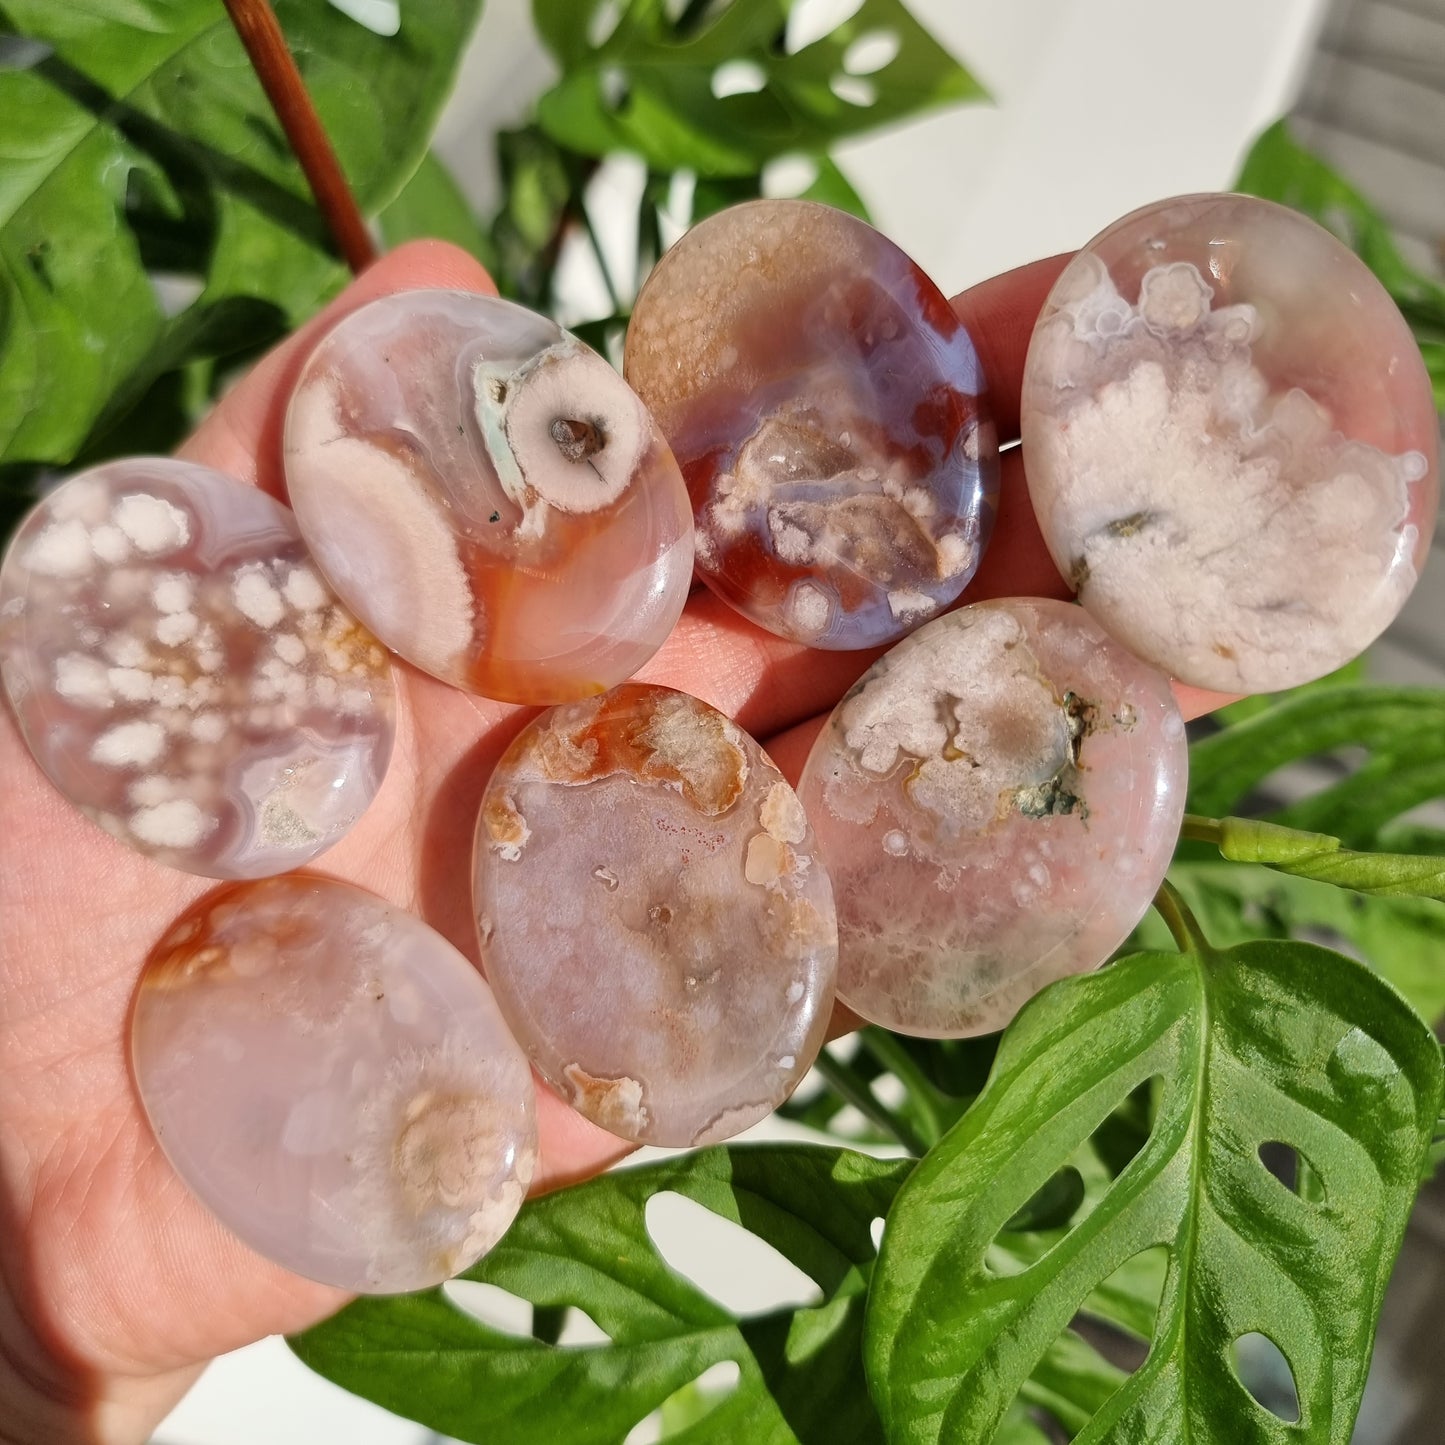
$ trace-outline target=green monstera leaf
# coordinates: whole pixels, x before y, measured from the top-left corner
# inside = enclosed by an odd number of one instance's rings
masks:
[[[789,152],[819,153],[846,136],[915,114],[925,107],[983,97],[983,89],[909,13],[902,0],[867,0],[830,32],[792,50],[788,47],[789,0],[730,0],[707,7],[691,6],[676,20],[663,0],[633,0],[619,7],[602,0],[533,0],[537,28],[563,68],[563,78],[539,101],[539,122],[560,143],[581,154],[602,156],[619,149],[638,153],[656,171],[690,168],[709,176],[748,176],[768,160]],[[604,22],[618,11],[610,30]]]
[[[1029,1440],[1043,1410],[1081,1445],[1125,1440],[1347,1445],[1366,1376],[1379,1308],[1439,1115],[1441,1052],[1427,1028],[1391,987],[1357,963],[1308,944],[1259,942],[1217,952],[1196,935],[1186,954],[1136,954],[1095,975],[1065,980],[1036,997],[1005,1034],[993,1073],[979,1101],[917,1167],[892,1207],[869,1302],[864,1352],[874,1398],[893,1445]],[[1063,1228],[1021,1254],[1000,1231],[1126,1100],[1144,1090],[1151,1100],[1149,1133],[1115,1178]],[[1042,1393],[1053,1359],[1079,1355],[1089,1315],[1148,1345],[1133,1374],[1092,1372],[1095,1388]],[[1262,1334],[1289,1362],[1300,1416],[1290,1425],[1252,1398],[1237,1373],[1237,1343]],[[1293,1185],[1266,1163],[1281,1150],[1295,1161]]]
[[[504,1333],[461,1311],[441,1289],[394,1299],[363,1299],[290,1343],[303,1362],[346,1388],[461,1440],[491,1445],[565,1441],[569,1445],[616,1445],[637,1422],[668,1401],[694,1410],[709,1394],[689,1389],[709,1368],[730,1360],[739,1367],[738,1384],[676,1438],[694,1445],[746,1441],[750,1445],[870,1445],[883,1439],[858,1366],[864,1298],[874,1259],[873,1226],[885,1213],[912,1162],[879,1160],[839,1148],[761,1145],[719,1147],[607,1175],[528,1203],[502,1242],[462,1278],[497,1286],[549,1313],[562,1306],[582,1309],[609,1338],[604,1344],[568,1345]],[[817,1304],[740,1320],[669,1266],[648,1233],[645,1210],[651,1198],[675,1191],[749,1230],[789,1259],[819,1286]]]
[[[116,423],[165,375],[197,359],[256,348],[301,322],[343,278],[297,166],[219,0],[0,0],[0,464],[64,465]],[[276,8],[300,69],[362,208],[374,212],[393,197],[417,165],[482,0],[406,0],[396,35],[378,35],[323,0],[278,0]]]

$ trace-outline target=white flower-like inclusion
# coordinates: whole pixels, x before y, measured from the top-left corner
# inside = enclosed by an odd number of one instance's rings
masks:
[[[1325,674],[1365,648],[1395,618],[1416,580],[1411,485],[1428,475],[1429,463],[1418,450],[1395,456],[1341,434],[1330,414],[1300,386],[1274,386],[1253,357],[1266,323],[1254,304],[1212,305],[1216,290],[1192,263],[1159,264],[1143,274],[1137,305],[1122,296],[1102,258],[1085,250],[1061,276],[1031,347],[1025,384],[1024,431],[1031,494],[1050,550],[1088,609],[1133,650],[1189,683],[1229,691],[1273,690]]]
[[[951,835],[985,828],[1014,808],[1019,798],[1059,777],[1071,765],[1069,717],[1062,699],[1040,674],[1019,620],[1002,610],[980,610],[969,615],[968,647],[961,647],[956,630],[925,630],[917,634],[907,665],[879,671],[838,708],[841,735],[863,771],[881,778],[893,774],[901,758],[908,760],[908,775],[902,786],[910,802]]]
[[[650,421],[638,398],[617,384],[616,372],[596,354],[569,339],[541,351],[520,366],[481,359],[476,365],[473,376],[478,418],[487,449],[504,491],[523,511],[522,534],[540,533],[545,527],[546,506],[571,514],[594,512],[615,504],[637,474],[651,441]]]
[[[393,736],[390,668],[382,649],[339,605],[312,568],[290,514],[266,494],[210,470],[169,458],[104,463],[53,490],[22,525],[0,571],[0,668],[17,720],[35,758],[60,791],[112,836],[172,867],[221,878],[257,877],[299,866],[340,839],[368,804],[380,785]]]
[[[1184,727],[1166,680],[1106,635],[1082,608],[1048,600],[1011,599],[975,604],[931,621],[880,659],[836,709],[805,765],[798,792],[834,886],[839,926],[839,998],[864,1019],[907,1033],[957,1037],[1001,1028],[1046,982],[1100,964],[1138,922],[1168,864],[1178,835],[1187,763]]]

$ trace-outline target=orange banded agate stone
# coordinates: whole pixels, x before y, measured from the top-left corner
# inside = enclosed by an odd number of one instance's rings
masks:
[[[495,297],[426,289],[380,298],[343,319],[322,341],[305,365],[287,412],[284,465],[291,504],[319,566],[348,605],[394,652],[451,685],[505,702],[547,704],[596,694],[629,676],[654,654],[680,615],[691,580],[693,547],[689,504],[676,464],[642,403],[605,360],[547,319]]]
[[[694,509],[698,573],[718,595],[762,628],[818,649],[859,649],[895,640],[949,605],[974,575],[991,530],[998,485],[997,447],[978,356],[970,336],[939,289],[898,247],[860,220],[826,206],[802,200],[762,200],[721,211],[692,228],[662,257],[638,297],[626,340],[625,375],[655,415],[683,470]]]

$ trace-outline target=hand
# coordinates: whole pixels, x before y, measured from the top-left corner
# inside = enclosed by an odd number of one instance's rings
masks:
[[[0,913],[0,1442],[142,1442],[210,1358],[264,1335],[303,1328],[344,1304],[341,1293],[296,1277],[250,1252],[195,1201],[165,1161],[140,1112],[125,1060],[127,1013],[141,963],[164,928],[212,883],[166,869],[126,850],[70,808],[34,766],[8,714],[0,725]],[[398,663],[398,729],[394,756],[383,789],[356,829],[318,865],[420,915],[469,956],[477,956],[469,900],[469,846],[480,795],[494,762],[529,712],[465,695]],[[823,717],[876,654],[813,652],[761,633],[698,587],[673,635],[641,676],[697,694],[739,720],[794,780]],[[326,312],[254,367],[183,448],[181,453],[283,497],[280,437],[285,405],[300,365],[319,336],[342,315],[380,295],[423,286],[493,291],[477,263],[450,247],[422,241],[394,251],[353,284]],[[1017,438],[1021,372],[1030,328],[1065,259],[1055,257],[986,282],[954,303],[981,347],[1001,439]],[[995,537],[967,599],[1006,595],[1068,595],[1042,544],[1028,504],[1019,451],[1004,457],[1002,499]],[[540,1189],[594,1174],[626,1152],[627,1146],[581,1119],[544,1088],[539,1091]],[[1219,701],[1193,692],[1182,700],[1192,716]]]

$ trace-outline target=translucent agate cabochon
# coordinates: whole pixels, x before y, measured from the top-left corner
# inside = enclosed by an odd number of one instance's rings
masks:
[[[38,762],[61,792],[116,838],[172,867],[221,878],[259,877],[303,864],[340,839],[367,807],[382,783],[392,744],[394,704],[390,662],[383,648],[339,603],[311,563],[290,511],[257,489],[193,463],[156,458],[111,462],[77,475],[51,492],[22,523],[0,567],[0,672],[23,735]]]
[[[386,644],[412,663],[457,686],[506,702],[549,703],[595,694],[633,674],[660,646],[680,614],[692,576],[692,527],[688,501],[676,464],[641,403],[609,364],[549,320],[495,297],[436,290],[407,292],[374,301],[341,321],[322,341],[303,370],[286,417],[285,462],[290,501],[319,564],[343,598]]]
[[[151,954],[135,999],[131,1041],[132,1070],[156,1136],[184,1182],[232,1231],[258,1252],[306,1277],[356,1292],[401,1292],[436,1284],[469,1265],[501,1237],[521,1205],[536,1159],[533,1085],[529,1070],[476,967],[421,921],[350,885],[307,875],[292,875],[212,893],[175,923]]]
[[[504,1014],[535,1065],[573,1106],[608,1130],[639,1142],[678,1146],[716,1142],[754,1123],[786,1097],[809,1068],[822,1043],[832,999],[837,940],[831,889],[798,798],[754,740],[718,711],[685,693],[629,683],[600,698],[555,708],[525,728],[500,761],[485,794],[477,832],[475,893],[484,963]]]
[[[799,790],[836,890],[839,927],[839,998],[866,1019],[905,1033],[956,1037],[1001,1029],[1033,994],[1057,978],[1101,965],[1144,914],[1169,864],[1181,821],[1187,777],[1185,728],[1166,679],[1107,636],[1080,607],[1046,599],[1011,599],[971,605],[927,624],[884,656],[839,704],[808,757]]]
[[[698,571],[714,591],[761,626],[815,648],[862,648],[895,639],[954,600],[974,573],[990,531],[997,486],[997,450],[975,347],[943,294],[897,246],[853,216],[804,200],[766,200],[733,207],[698,223],[661,259],[638,298],[626,343],[625,372],[657,419],[682,467],[695,510]]]
[[[1322,676],[1360,653],[1400,612],[1428,548],[1438,496],[1437,417],[1418,346],[1388,294],[1360,260],[1326,231],[1294,212],[1252,197],[1190,196],[1148,206],[1117,222],[1085,247],[1063,272],[1042,310],[1029,351],[1022,394],[1023,445],[1030,490],[1045,542],[1086,608],[1133,651],[1187,683],[1227,691],[1270,691]]]

